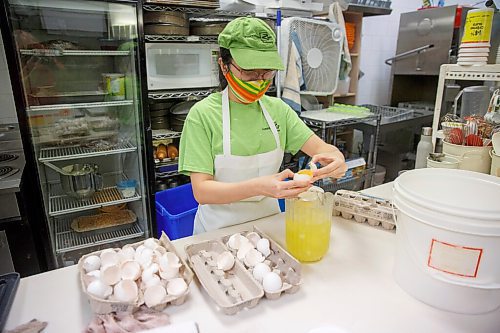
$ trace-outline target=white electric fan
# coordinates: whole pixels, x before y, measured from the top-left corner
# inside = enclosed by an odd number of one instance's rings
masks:
[[[341,27],[335,23],[303,18],[291,17],[282,19],[281,33],[280,54],[285,65],[288,66],[288,59],[293,38],[299,52],[302,66],[303,77],[305,85],[305,90],[299,92],[302,94],[323,96],[333,94],[337,88],[343,43],[343,35]],[[281,77],[281,87],[284,83],[284,74]]]

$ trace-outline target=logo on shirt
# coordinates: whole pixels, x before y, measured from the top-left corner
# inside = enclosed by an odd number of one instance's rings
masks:
[[[278,132],[280,131],[280,127],[279,124],[274,121],[274,124]],[[270,130],[270,127],[268,126],[261,129],[264,131],[265,130]]]

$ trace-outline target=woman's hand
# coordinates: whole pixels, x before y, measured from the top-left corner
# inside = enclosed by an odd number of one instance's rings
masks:
[[[317,154],[312,156],[311,163],[315,163],[319,162],[323,167],[314,171],[313,177],[312,181],[314,181],[328,177],[337,179],[343,177],[347,170],[347,166],[343,154],[339,151],[330,152]]]
[[[311,181],[296,181],[292,180],[284,181],[289,178],[293,178],[294,174],[291,170],[287,169],[279,173],[268,176],[259,177],[254,179],[255,183],[259,190],[260,194],[268,197],[279,198],[290,198],[297,197],[301,193],[308,190],[311,186]]]

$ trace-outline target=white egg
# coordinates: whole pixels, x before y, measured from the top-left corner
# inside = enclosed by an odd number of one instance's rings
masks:
[[[308,175],[304,174],[295,173],[293,177],[293,180],[296,181],[308,181],[312,179],[312,177]]]
[[[135,261],[130,260],[123,263],[122,262],[121,269],[121,278],[124,280],[134,280],[138,279],[141,275],[141,268],[139,264]]]
[[[117,301],[130,303],[136,301],[136,300],[138,296],[138,289],[137,285],[134,281],[130,280],[123,280],[118,283],[114,288],[114,296]]]
[[[103,267],[105,268],[101,268],[101,273],[100,277],[102,281],[106,284],[110,285],[114,285],[120,281],[121,279],[121,271],[119,266],[117,265],[110,265],[108,266]]]
[[[249,242],[242,243],[239,248],[237,254],[237,258],[242,261],[243,261],[246,255],[250,250],[254,249],[253,245],[248,241]]]
[[[269,240],[265,238],[261,238],[257,243],[257,250],[262,253],[265,257],[269,256],[271,252],[270,249],[270,244]]]
[[[101,264],[101,268],[112,265],[116,265],[120,263],[120,258],[118,255],[115,251],[111,249],[107,249],[102,252],[100,256]]]
[[[149,238],[144,241],[144,246],[149,249],[154,250],[159,246],[157,240],[153,238]]]
[[[253,248],[249,251],[248,251],[246,255],[245,254],[244,262],[247,267],[253,267],[258,263],[259,263],[263,262],[265,258],[264,257],[259,251]]]
[[[225,252],[220,253],[217,258],[217,268],[224,271],[230,270],[234,265],[235,263],[235,259],[233,255],[228,251],[223,251]]]
[[[261,238],[260,235],[255,232],[249,232],[246,236],[247,239],[251,242],[254,247],[256,247],[257,243]]]
[[[165,289],[162,285],[158,284],[150,287],[145,290],[144,295],[144,301],[147,307],[153,307],[162,303],[165,299],[167,295],[167,293]]]
[[[95,255],[91,255],[85,259],[83,263],[83,267],[86,272],[94,271],[99,269],[101,265],[101,261],[99,257]]]
[[[279,291],[282,287],[282,283],[281,279],[279,275],[273,272],[270,272],[265,275],[264,276],[262,284],[265,291],[270,293]]]
[[[181,278],[175,278],[170,280],[169,279],[167,286],[167,292],[169,295],[178,296],[184,294],[188,288],[188,286],[185,281]]]
[[[316,164],[314,163],[312,162],[314,161],[310,161],[308,164],[310,168],[310,170],[315,171],[318,169]]]
[[[264,263],[257,263],[253,269],[252,273],[254,278],[261,283],[262,283],[264,276],[271,271],[270,267]]]
[[[105,299],[112,294],[113,290],[112,286],[107,285],[100,280],[98,279],[93,281],[87,286],[87,292],[99,298],[104,299]]]
[[[135,253],[135,249],[133,247],[129,246],[127,247],[125,247],[118,252],[119,256],[120,257],[122,262],[128,261],[130,260],[134,260]]]

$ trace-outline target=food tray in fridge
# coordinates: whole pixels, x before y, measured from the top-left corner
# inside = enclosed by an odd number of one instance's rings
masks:
[[[177,252],[164,232],[159,240],[152,238],[132,244],[125,245],[122,249],[107,249],[82,256],[78,263],[78,267],[82,291],[88,298],[93,313],[104,314],[115,312],[133,312],[143,304],[157,311],[162,311],[169,304],[180,305],[185,302],[189,293],[189,286],[193,277],[193,273],[187,264]],[[131,301],[118,300],[117,288],[121,290],[120,296],[123,300],[125,288],[116,287],[123,281],[133,281],[137,286],[136,290],[137,296]],[[140,265],[140,274],[131,277],[132,271],[130,266],[137,266],[134,262]],[[91,293],[89,286],[93,283],[99,287],[105,284],[105,288],[93,288]],[[114,273],[119,270],[119,281],[115,282],[118,277]],[[166,292],[160,294],[158,289]],[[106,296],[95,296],[99,293]],[[151,286],[155,290],[148,291]],[[108,284],[115,286],[107,288]],[[102,294],[99,289],[104,290]]]
[[[382,225],[384,229],[390,230],[395,228],[395,217],[396,209],[390,201],[380,198],[378,198],[363,194],[359,192],[346,190],[339,190],[335,193],[334,200],[334,204],[333,215],[336,216],[342,215],[343,218],[348,219],[353,219],[357,222],[361,223],[366,222],[372,226]]]
[[[264,296],[269,299],[277,299],[284,293],[293,293],[297,291],[302,283],[300,263],[280,246],[261,231],[254,227],[253,231],[246,231],[236,234],[223,237],[219,240],[190,245],[186,247],[189,262],[198,278],[208,293],[226,314],[233,314],[245,307],[253,307],[258,303],[258,299]],[[255,285],[259,289],[252,294],[246,293],[247,298],[238,302],[221,303],[223,299],[232,297],[228,293],[226,285],[255,289]],[[270,272],[281,281],[275,287],[271,278],[267,282],[260,280]],[[230,269],[224,271],[226,263],[230,258],[234,258],[234,266]],[[247,239],[251,246],[244,250],[235,244],[247,243],[243,239]],[[242,280],[236,283],[225,282],[228,278]],[[263,247],[258,245],[260,240],[268,244]],[[244,293],[236,288],[237,292],[243,295]],[[269,268],[262,272],[264,265]],[[224,252],[225,259],[219,255]],[[218,251],[212,250],[215,245]],[[242,268],[247,274],[242,273]],[[258,251],[259,247],[263,252]],[[238,274],[233,273],[237,270]]]
[[[31,97],[35,98],[39,105],[64,104],[100,102],[104,102],[106,97],[109,93],[102,91],[77,91],[73,92],[56,92],[48,94],[44,92],[30,95]]]
[[[128,227],[129,224],[134,223],[137,219],[136,214],[132,211],[127,209],[123,209],[118,211],[85,216],[81,216],[74,219],[71,224],[71,229],[78,233],[89,232],[94,232],[100,230],[106,232],[110,232],[114,229],[119,230],[124,227]]]

